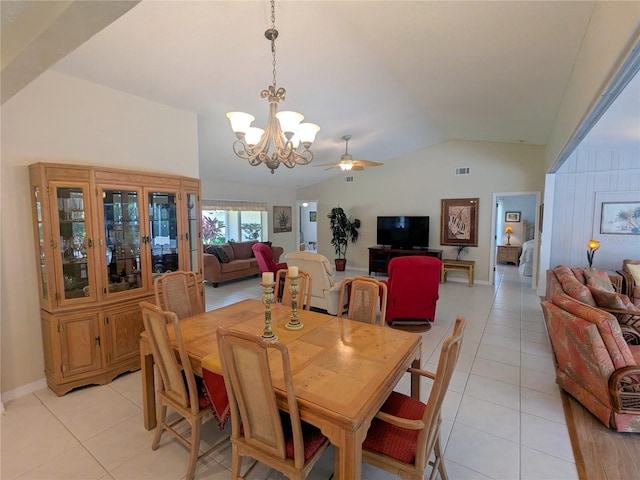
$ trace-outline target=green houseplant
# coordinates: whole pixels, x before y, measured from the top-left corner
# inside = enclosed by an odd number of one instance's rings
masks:
[[[341,207],[334,207],[327,216],[330,221],[330,227],[332,234],[331,243],[334,247],[337,258],[335,259],[336,271],[344,271],[346,264],[346,252],[349,240],[354,243],[357,241],[359,232],[358,231],[361,225],[361,221],[357,218],[352,220],[350,216],[349,218]]]

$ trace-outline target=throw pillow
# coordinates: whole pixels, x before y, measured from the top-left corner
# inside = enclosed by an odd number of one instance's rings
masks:
[[[602,290],[613,293],[615,290],[612,285],[608,275],[604,272],[592,268],[584,269],[584,274],[587,281],[587,285],[591,286],[597,289]]]
[[[234,253],[232,247],[228,244],[224,244],[218,245],[216,249],[220,260],[223,263],[228,263],[235,259]]]
[[[589,288],[597,306],[607,308],[635,311],[639,311],[626,295],[602,290],[589,286]]]
[[[631,274],[633,278],[636,285],[640,285],[640,264],[634,264],[628,263],[627,262],[626,267]]]
[[[204,253],[210,254],[217,255],[216,246],[217,245],[205,245],[204,248]]]

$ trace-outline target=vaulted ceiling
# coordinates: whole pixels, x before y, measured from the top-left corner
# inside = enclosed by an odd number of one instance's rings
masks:
[[[546,144],[591,15],[595,2],[479,1],[277,1],[276,10],[277,85],[288,91],[281,109],[296,110],[321,127],[314,145],[314,164],[337,162],[344,151],[343,134],[353,135],[348,148],[353,157],[386,163],[382,168],[393,168],[394,158],[449,139]],[[286,186],[312,184],[342,173],[309,166],[290,170],[281,166],[272,176],[265,166],[251,167],[232,153],[234,137],[225,115],[228,111],[245,111],[256,115],[255,126],[265,126],[268,106],[258,93],[272,83],[272,62],[270,44],[263,34],[270,24],[270,8],[267,1],[147,1],[138,2],[58,2],[71,4],[120,4],[120,12],[85,9],[97,33],[89,38],[81,38],[76,49],[52,61],[52,69],[141,97],[197,113],[201,178]],[[8,11],[4,4],[29,2],[3,2],[3,55]],[[83,25],[79,12],[72,23]],[[99,17],[106,19],[106,27],[95,20]]]

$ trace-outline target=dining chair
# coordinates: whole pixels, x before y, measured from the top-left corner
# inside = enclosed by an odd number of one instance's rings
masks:
[[[289,479],[304,479],[329,445],[328,440],[317,427],[301,421],[294,389],[288,349],[283,343],[266,341],[258,336],[219,327],[217,331],[218,348],[230,405],[232,430],[231,435],[232,453],[231,464],[231,479],[239,478],[242,457],[248,456],[280,472]],[[270,363],[280,361],[282,365],[276,367],[281,372],[285,395],[287,413],[279,410],[270,370]]]
[[[426,404],[412,397],[394,391],[389,396],[373,420],[363,443],[363,461],[406,479],[423,480],[427,464],[431,465],[432,469],[429,479],[433,480],[438,472],[442,480],[448,479],[443,459],[440,438],[442,404],[458,359],[466,321],[465,317],[457,316],[454,326],[453,334],[444,341],[440,354],[436,374],[420,369],[411,368],[407,371],[433,380],[429,397]],[[434,461],[429,460],[433,452]]]
[[[230,437],[224,437],[216,442],[202,454],[199,453],[203,420],[212,416],[212,409],[208,397],[204,392],[201,383],[194,374],[182,338],[179,320],[174,312],[164,311],[159,307],[143,300],[140,304],[144,326],[148,336],[154,362],[161,376],[157,385],[157,396],[160,408],[160,413],[152,444],[153,451],[158,448],[162,434],[165,430],[175,437],[180,443],[189,449],[190,455],[185,480],[192,480],[197,460],[209,454]],[[177,357],[168,334],[168,326],[173,327],[178,353]],[[190,425],[190,438],[182,434],[182,429],[175,428],[185,421]],[[168,406],[180,416],[177,420],[167,420]]]
[[[308,310],[310,310],[311,304],[312,279],[309,273],[299,269],[299,276],[298,283],[299,291],[297,299],[298,308]],[[291,306],[292,297],[290,291],[290,279],[288,276],[288,269],[281,269],[276,272],[276,280],[275,291],[277,295],[277,302],[287,306]]]
[[[196,274],[191,271],[176,271],[165,273],[154,280],[155,301],[161,310],[174,312],[179,320],[204,312]]]
[[[387,297],[387,288],[386,284],[370,277],[348,277],[343,280],[340,292],[338,305],[344,305],[347,311],[346,318],[359,321],[373,324],[377,324],[377,318],[378,306],[380,310],[380,322],[383,326],[386,313]],[[338,310],[338,317],[344,317],[344,308]]]

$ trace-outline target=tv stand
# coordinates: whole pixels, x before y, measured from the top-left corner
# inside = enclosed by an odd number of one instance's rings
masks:
[[[425,248],[417,249],[409,249],[393,248],[382,246],[375,246],[373,247],[369,247],[369,275],[376,273],[387,274],[388,270],[388,264],[391,259],[396,257],[417,255],[418,256],[431,256],[442,260],[442,250]]]

